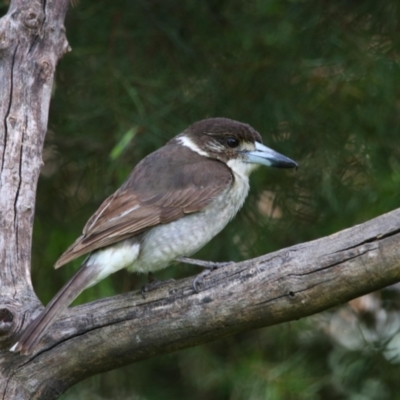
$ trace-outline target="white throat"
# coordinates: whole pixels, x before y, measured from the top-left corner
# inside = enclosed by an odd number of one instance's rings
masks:
[[[246,163],[239,159],[232,159],[227,162],[228,167],[233,171],[234,175],[240,177],[240,178],[248,181],[248,179],[251,173],[252,172],[259,167],[259,165],[252,163]]]

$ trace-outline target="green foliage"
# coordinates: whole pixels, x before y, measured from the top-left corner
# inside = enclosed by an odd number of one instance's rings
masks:
[[[261,133],[266,144],[298,161],[301,167],[298,172],[261,169],[252,178],[252,192],[244,209],[223,233],[199,253],[199,257],[215,260],[239,260],[326,235],[361,222],[397,207],[400,178],[400,64],[400,6],[397,0],[341,0],[330,2],[319,0],[212,0],[95,1],[83,0],[67,14],[67,33],[73,52],[65,56],[58,67],[45,154],[45,165],[39,187],[34,233],[34,282],[41,300],[48,301],[73,272],[70,265],[56,272],[50,268],[62,251],[79,235],[86,220],[101,202],[121,184],[135,163],[195,121],[209,116],[224,116],[250,123]],[[333,344],[314,318],[305,321],[247,333],[212,344],[153,359],[88,381],[71,390],[64,398],[201,399],[336,400],[399,399],[398,366],[384,359],[380,351],[346,351]],[[80,297],[80,302],[140,287],[143,278],[122,273],[100,284]],[[193,267],[174,267],[164,272],[164,277],[195,274]]]

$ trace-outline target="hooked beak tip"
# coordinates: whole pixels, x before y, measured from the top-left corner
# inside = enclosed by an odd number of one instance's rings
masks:
[[[258,142],[255,143],[256,150],[252,151],[246,153],[247,162],[252,163],[264,165],[277,168],[294,168],[296,171],[298,168],[298,164],[291,159],[277,152]]]

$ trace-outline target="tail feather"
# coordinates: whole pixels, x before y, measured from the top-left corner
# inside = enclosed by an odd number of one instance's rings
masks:
[[[30,323],[19,339],[9,351],[18,352],[25,355],[33,353],[37,344],[47,330],[47,328],[53,321],[59,313],[66,309],[79,294],[90,285],[96,275],[96,269],[94,265],[88,266],[85,262],[75,275],[70,279],[55,296],[36,319]]]

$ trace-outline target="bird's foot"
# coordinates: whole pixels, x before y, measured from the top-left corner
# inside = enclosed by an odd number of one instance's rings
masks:
[[[142,286],[141,291],[142,296],[145,300],[146,296],[146,293],[156,289],[162,286],[163,285],[174,281],[174,279],[162,280],[155,278],[154,274],[150,273],[148,273],[148,283]]]
[[[199,266],[206,269],[204,271],[197,275],[193,281],[192,286],[195,292],[199,293],[199,285],[204,277],[210,274],[214,270],[218,268],[227,266],[232,264],[235,262],[215,262],[193,259],[186,257],[178,257],[176,261]]]

